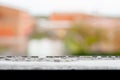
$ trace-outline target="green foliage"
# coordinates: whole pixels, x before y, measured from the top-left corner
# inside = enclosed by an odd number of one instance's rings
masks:
[[[40,39],[46,36],[47,35],[43,32],[37,32],[33,34],[32,34],[30,38],[33,39]]]
[[[9,47],[8,46],[0,45],[0,53],[5,51],[9,49]]]
[[[93,44],[98,43],[101,41],[102,41],[106,42],[107,40],[107,38],[105,34],[105,31],[102,29],[95,28],[92,26],[82,23],[82,24],[77,25],[79,24],[73,24],[70,30],[68,31],[68,35],[66,36],[65,41],[66,46],[71,53],[74,54],[88,54],[89,51],[90,53],[90,48]]]

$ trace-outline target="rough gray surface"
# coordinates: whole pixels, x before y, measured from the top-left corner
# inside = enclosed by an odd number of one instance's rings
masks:
[[[73,57],[68,56],[70,57],[65,56],[57,57],[58,56],[54,57],[50,56],[45,58],[43,58],[36,56],[31,56],[33,57],[27,56],[29,57],[25,56],[21,57],[13,56],[5,56],[7,57],[1,56],[0,59],[0,69],[5,70],[59,70],[57,69],[62,70],[84,70],[99,69],[97,70],[105,69],[109,70],[110,69],[120,69],[120,61],[119,57],[111,56],[113,57],[103,57],[99,56],[95,57],[89,56],[74,57],[72,56]]]

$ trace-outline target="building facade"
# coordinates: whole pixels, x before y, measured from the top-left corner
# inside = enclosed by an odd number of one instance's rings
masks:
[[[109,18],[101,16],[89,15],[90,14],[76,13],[55,13],[51,15],[50,18],[51,21],[59,21],[57,22],[65,21],[69,21],[69,24],[74,23],[80,25],[83,23],[88,25],[88,28],[92,27],[106,30],[106,34],[104,35],[107,35],[108,41],[108,43],[104,43],[102,41],[99,45],[101,49],[101,50],[106,51],[115,52],[113,51],[120,50],[120,45],[119,47],[120,43],[120,38],[119,40],[120,36],[119,34],[120,28],[120,19],[114,18]],[[94,47],[96,50],[96,45]]]
[[[34,20],[27,12],[11,8],[4,6],[0,6],[0,44],[4,46],[9,46],[11,48],[12,52],[16,53],[13,55],[24,55],[25,53],[26,48],[27,44],[27,40],[28,40],[30,34],[31,34],[34,27]]]

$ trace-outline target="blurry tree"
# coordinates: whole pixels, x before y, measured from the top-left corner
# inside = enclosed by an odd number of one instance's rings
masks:
[[[120,29],[118,28],[116,28],[114,34],[114,44],[116,51],[120,53]]]
[[[66,39],[65,37],[65,42],[66,46],[70,52],[70,53],[78,55],[85,54],[87,54],[91,52],[91,46],[95,44],[99,44],[102,40],[102,42],[106,42],[108,41],[105,29],[95,27],[88,24],[84,22],[82,22],[79,24],[73,23],[70,29],[67,34]]]

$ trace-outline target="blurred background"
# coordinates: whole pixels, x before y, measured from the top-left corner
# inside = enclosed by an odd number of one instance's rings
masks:
[[[51,0],[19,0],[21,1],[15,0],[0,0],[0,56],[53,56],[60,56],[73,55],[77,56],[84,55],[120,55],[120,1],[118,0]]]

